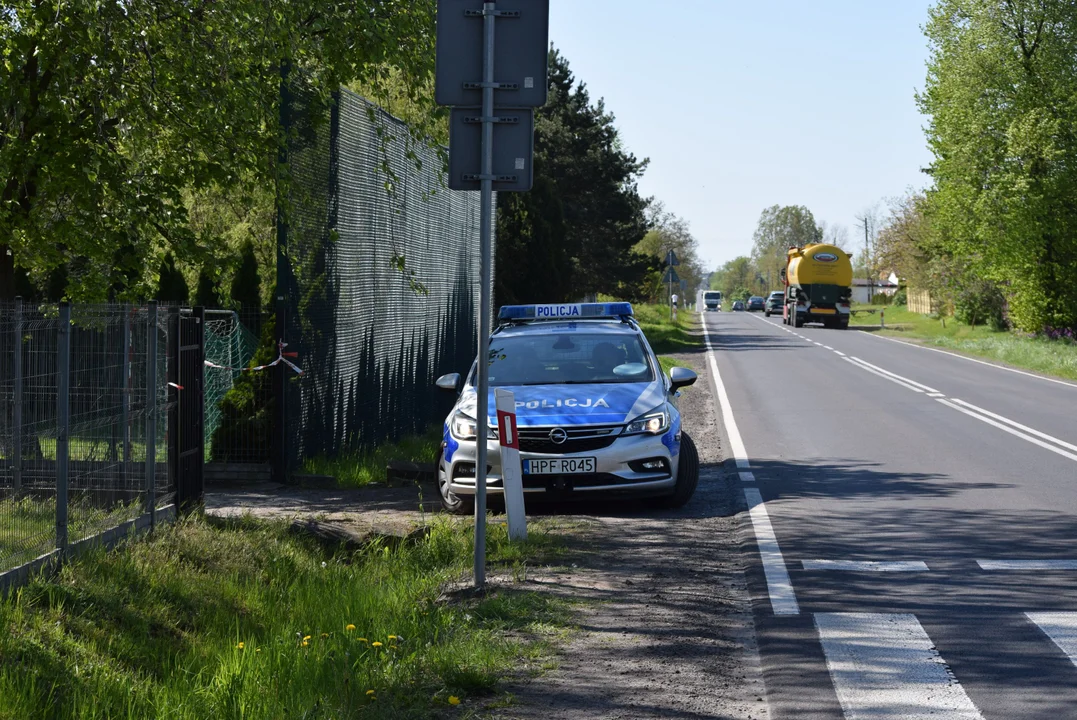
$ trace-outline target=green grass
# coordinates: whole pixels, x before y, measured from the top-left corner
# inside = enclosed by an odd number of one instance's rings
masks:
[[[936,347],[1004,363],[1016,367],[1059,377],[1077,380],[1077,344],[1025,336],[1017,333],[995,331],[986,326],[969,326],[952,318],[938,318],[910,312],[903,306],[887,306],[885,310],[886,329],[877,332],[889,336],[913,340],[930,347]],[[879,325],[879,315],[862,314],[852,319],[851,326]]]
[[[669,306],[659,305],[638,304],[632,306],[636,319],[656,354],[676,353],[698,348],[700,344],[700,338],[691,334],[692,327],[698,322],[698,313],[681,309],[678,313],[678,319],[674,322],[670,317]]]
[[[386,443],[366,452],[345,455],[335,458],[318,457],[305,461],[304,468],[307,473],[334,476],[341,487],[363,487],[384,482],[386,465],[390,461],[394,460],[414,462],[433,463],[436,457],[438,448],[442,440],[441,428],[433,425],[426,434],[406,437],[395,443]]]
[[[353,554],[331,553],[311,540],[290,535],[285,524],[246,519],[225,525],[194,518],[161,528],[152,538],[131,541],[115,552],[94,551],[65,566],[53,579],[38,578],[0,606],[0,717],[4,720],[93,720],[109,718],[236,719],[423,718],[448,716],[450,695],[463,701],[450,716],[466,716],[477,697],[497,701],[500,680],[547,663],[552,645],[566,634],[571,608],[561,600],[504,585],[484,597],[444,599],[446,583],[467,579],[472,550],[470,526],[445,519],[435,524],[428,539],[393,551],[378,544]],[[523,574],[531,564],[547,564],[560,553],[561,541],[540,522],[531,524],[528,542],[509,544],[502,524],[490,523],[488,553],[491,569]]]
[[[37,499],[30,496],[24,496],[17,499],[8,497],[0,500],[0,572],[22,565],[54,549],[56,536],[56,511],[55,498]],[[106,509],[97,507],[85,502],[79,502],[76,495],[69,503],[68,514],[68,539],[72,543],[94,534],[118,525],[139,515],[141,506],[137,501],[129,504],[119,503]]]

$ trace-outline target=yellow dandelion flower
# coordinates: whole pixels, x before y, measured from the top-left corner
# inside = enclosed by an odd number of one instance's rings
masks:
[[[323,639],[325,639],[329,638],[329,634],[323,632],[321,635],[322,640]]]
[[[304,642],[305,641],[309,641],[310,640],[312,636],[311,635],[307,635],[303,637]]]
[[[241,650],[244,649],[245,645],[245,643],[241,641],[241,642],[238,643],[236,647]]]
[[[365,643],[369,643],[368,639],[364,637],[360,637],[362,638],[358,638],[358,641]]]
[[[389,635],[388,638],[390,641],[394,641],[399,639],[399,637],[395,635]]]
[[[379,641],[376,641],[372,643],[373,648],[374,647],[382,647],[383,645],[384,644]]]
[[[375,690],[371,689],[367,691],[366,690],[366,695],[371,696],[375,694]]]
[[[350,632],[355,630],[356,628],[357,627],[353,624],[349,624],[346,626],[346,630]]]
[[[448,701],[450,705],[459,705],[461,701],[460,700],[457,696],[449,696]]]
[[[256,648],[255,652],[258,653],[262,652],[262,649],[260,648]]]
[[[309,646],[309,642],[307,640],[303,640],[305,641],[302,641],[302,646],[305,647]]]

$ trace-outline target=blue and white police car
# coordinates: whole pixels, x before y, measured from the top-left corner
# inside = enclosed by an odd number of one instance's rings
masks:
[[[696,373],[686,368],[673,368],[667,377],[634,317],[630,303],[594,303],[562,305],[503,306],[489,344],[488,493],[502,494],[500,455],[497,437],[494,388],[505,388],[514,392],[524,492],[557,499],[603,496],[650,496],[666,507],[681,507],[692,497],[698,481],[698,456],[691,438],[683,432],[677,404],[678,390],[697,381]],[[440,377],[437,386],[460,394],[445,423],[443,441],[437,464],[439,489],[445,509],[462,514],[473,512],[476,487],[477,399],[474,364],[464,382],[457,372]]]

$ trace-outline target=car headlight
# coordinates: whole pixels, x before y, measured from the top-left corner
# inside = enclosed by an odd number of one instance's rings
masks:
[[[629,423],[625,429],[624,434],[660,434],[668,429],[670,421],[668,411],[663,407],[642,415]]]
[[[457,410],[454,414],[450,422],[450,429],[451,433],[456,439],[463,440],[475,440],[477,437],[477,423],[475,419],[461,411]],[[488,427],[487,434],[487,439],[498,439],[497,427]]]
[[[450,429],[453,436],[458,439],[465,440],[474,440],[477,436],[477,424],[475,419],[465,414],[461,411],[457,411],[453,416],[450,423]]]

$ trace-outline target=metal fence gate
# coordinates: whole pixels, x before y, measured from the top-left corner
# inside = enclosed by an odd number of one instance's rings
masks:
[[[174,416],[170,418],[169,448],[170,473],[177,494],[176,501],[181,510],[187,510],[200,504],[203,496],[204,441],[204,362],[205,358],[204,309],[196,306],[189,314],[175,310],[170,318],[169,369],[169,387],[177,393],[178,401],[173,409]]]

